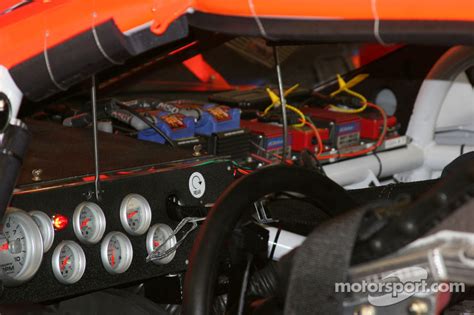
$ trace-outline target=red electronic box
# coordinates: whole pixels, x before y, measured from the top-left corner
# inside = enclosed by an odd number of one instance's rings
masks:
[[[380,136],[383,129],[383,119],[378,112],[366,111],[360,114],[361,120],[361,130],[360,137],[366,139],[377,140]],[[397,120],[395,116],[387,116],[387,129],[393,129],[397,124]]]
[[[305,126],[301,128],[291,128],[292,140],[292,150],[298,152],[303,151],[305,148],[315,153],[315,149],[318,145],[318,141],[314,132],[312,128]],[[322,141],[325,142],[329,139],[329,130],[326,128],[322,129],[318,128],[318,131]]]
[[[317,128],[327,128],[329,132],[329,136],[327,142],[328,146],[338,149],[358,145],[360,141],[361,118],[357,115],[337,112],[321,108],[311,107],[303,108],[304,115],[310,116],[311,120],[315,123]]]

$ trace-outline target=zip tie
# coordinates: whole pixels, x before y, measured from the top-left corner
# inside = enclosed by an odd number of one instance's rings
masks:
[[[95,27],[95,22],[97,15],[97,14],[95,11],[92,15],[93,19],[92,27],[92,31],[95,42],[99,50],[106,59],[111,63],[116,65],[120,65],[124,63],[123,62],[117,61],[108,55],[101,44],[100,40]]]
[[[65,91],[68,89],[67,88],[63,86],[56,81],[53,75],[52,70],[50,64],[47,47],[47,39],[49,36],[49,31],[47,30],[45,31],[44,44],[44,48],[43,52],[47,69],[49,75],[51,80],[57,88],[63,91]]]
[[[374,27],[373,29],[374,35],[378,42],[383,46],[390,46],[385,42],[382,40],[380,33],[380,20],[377,9],[377,0],[371,0],[371,6],[372,12],[374,19]]]

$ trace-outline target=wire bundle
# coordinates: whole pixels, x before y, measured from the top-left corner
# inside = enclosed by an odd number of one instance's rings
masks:
[[[340,75],[337,75],[337,79],[340,87],[329,95],[332,98],[341,93],[346,93],[358,99],[361,105],[359,108],[353,109],[343,108],[334,104],[329,105],[329,109],[333,111],[351,114],[356,114],[365,111],[368,107],[373,108],[378,111],[383,119],[383,129],[376,143],[365,149],[354,152],[346,153],[340,153],[329,155],[322,155],[324,152],[324,145],[321,136],[317,127],[309,118],[305,117],[304,113],[294,106],[287,104],[286,108],[296,113],[299,117],[299,123],[292,126],[299,127],[307,126],[311,128],[317,141],[318,149],[315,157],[319,160],[326,160],[338,158],[348,158],[360,156],[375,151],[383,143],[388,129],[387,122],[387,116],[384,110],[375,104],[368,102],[366,98],[361,94],[352,90],[351,88],[367,78],[368,74],[359,74],[346,83]],[[271,109],[272,109],[280,104],[280,98],[271,90],[267,87],[267,91],[272,101],[272,103],[263,111],[262,116],[267,116]],[[285,97],[298,88],[300,84],[296,84],[283,93]],[[271,161],[267,159],[263,160],[263,158],[253,153],[252,157],[266,163],[271,163]]]

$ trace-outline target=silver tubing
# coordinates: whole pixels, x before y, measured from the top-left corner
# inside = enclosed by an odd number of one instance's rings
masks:
[[[286,111],[286,100],[284,94],[282,78],[279,59],[278,50],[278,46],[273,46],[273,52],[278,81],[278,86],[280,97],[282,113],[283,125],[283,140],[282,161],[280,162],[285,163],[287,156],[288,134],[288,125]]]
[[[95,75],[92,75],[91,80],[92,81],[91,88],[92,115],[93,119],[93,133],[94,153],[95,175],[95,195],[97,200],[100,201],[100,191],[101,193],[100,184],[100,178],[99,161],[98,140],[97,115],[96,92],[96,82]]]

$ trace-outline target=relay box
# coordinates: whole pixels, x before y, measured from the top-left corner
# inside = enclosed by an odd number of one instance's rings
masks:
[[[227,106],[211,104],[207,104],[200,108],[201,112],[201,116],[198,120],[196,124],[196,134],[202,135],[209,136],[215,133],[219,133],[239,129],[240,127],[240,109],[232,108]]]
[[[379,112],[373,111],[370,108],[358,115],[361,117],[361,138],[365,139],[376,140],[378,139],[383,129],[383,119]],[[387,116],[387,126],[388,130],[392,130],[396,128],[398,122],[395,116]]]
[[[316,153],[316,149],[318,145],[318,141],[312,128],[310,128],[305,126],[300,128],[291,128],[292,140],[292,151],[300,152],[306,149]],[[329,139],[329,129],[323,128],[317,128],[322,141],[327,143]]]
[[[252,136],[252,151],[258,155],[270,160],[275,160],[279,158],[283,152],[283,134],[281,126],[260,122],[256,120],[241,120],[241,127],[248,129]],[[291,157],[291,151],[292,137],[290,132],[288,136],[287,150],[288,154],[287,158]]]
[[[335,112],[321,108],[305,107],[303,111],[305,115],[309,116],[318,128],[323,128],[328,129],[329,133],[327,140],[323,142],[330,147],[338,149],[345,148],[357,145],[360,143],[361,133],[361,119],[358,115]]]
[[[178,113],[174,114],[164,112],[160,112],[156,114],[156,127],[158,128],[170,138],[173,140],[177,140],[181,139],[190,138],[194,136],[195,128],[195,123],[193,117],[188,117],[182,114]],[[138,134],[138,139],[160,143],[165,143],[165,139],[153,129],[149,128],[141,131]]]

